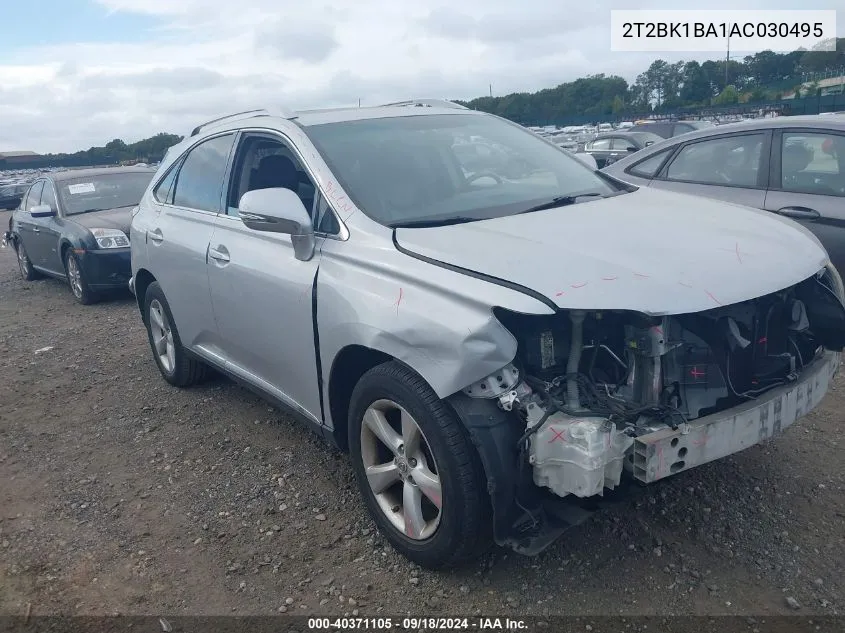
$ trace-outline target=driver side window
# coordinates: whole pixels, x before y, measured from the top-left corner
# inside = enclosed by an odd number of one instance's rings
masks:
[[[308,175],[295,153],[279,138],[264,134],[245,134],[240,141],[234,164],[227,200],[226,214],[233,216],[239,216],[239,201],[247,192],[267,188],[286,188],[296,193],[313,219],[317,191],[316,186]]]
[[[724,137],[687,144],[678,153],[669,165],[666,174],[666,179],[670,180],[722,186],[732,186],[753,187],[757,186],[764,136],[763,134],[747,134],[736,136]]]
[[[44,185],[44,181],[39,181],[31,186],[22,206],[23,210],[28,213],[32,207],[39,205],[42,191]]]

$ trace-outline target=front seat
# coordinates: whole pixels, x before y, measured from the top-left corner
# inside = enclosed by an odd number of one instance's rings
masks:
[[[286,188],[298,193],[299,183],[299,173],[291,159],[283,155],[273,154],[261,159],[257,168],[251,176],[249,190],[272,188]]]

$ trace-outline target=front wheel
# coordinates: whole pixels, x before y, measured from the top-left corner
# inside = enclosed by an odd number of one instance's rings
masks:
[[[391,362],[373,368],[364,375],[354,389],[349,414],[349,442],[354,471],[367,508],[380,530],[398,551],[411,560],[425,567],[434,569],[453,566],[477,555],[491,543],[489,500],[482,466],[465,428],[457,416],[433,391],[423,379],[403,365]]]
[[[65,267],[69,286],[75,299],[82,305],[89,305],[95,303],[98,299],[97,294],[89,287],[84,275],[82,266],[78,257],[68,248],[65,255]]]

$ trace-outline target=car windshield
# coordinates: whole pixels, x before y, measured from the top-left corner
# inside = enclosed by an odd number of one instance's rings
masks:
[[[384,225],[393,226],[473,221],[527,212],[557,199],[583,203],[616,193],[621,189],[571,155],[539,138],[528,130],[492,116],[465,114],[437,114],[358,120],[307,126],[305,130],[349,196],[371,218]]]
[[[139,203],[154,174],[152,171],[140,171],[136,173],[123,172],[111,174],[105,173],[92,176],[57,181],[56,185],[63,210],[65,215],[76,215],[88,212],[133,206]]]

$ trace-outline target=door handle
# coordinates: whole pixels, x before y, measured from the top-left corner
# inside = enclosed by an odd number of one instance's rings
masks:
[[[778,214],[795,219],[810,220],[814,220],[820,218],[821,214],[817,211],[813,209],[805,207],[785,207],[776,211]]]
[[[160,229],[155,230],[147,233],[149,239],[156,243],[161,243],[164,238],[162,233]]]
[[[224,246],[220,245],[218,247],[209,247],[209,257],[215,260],[222,262],[230,262],[230,257],[227,250]]]

